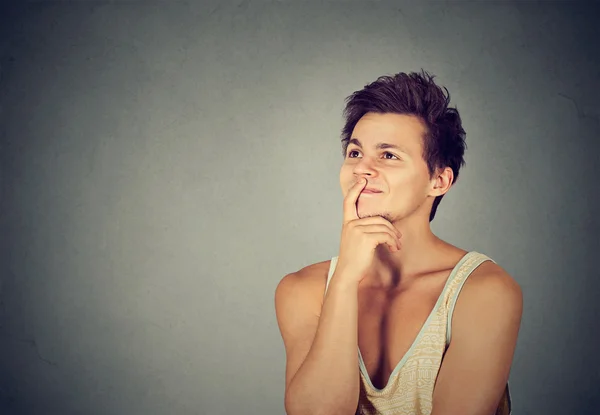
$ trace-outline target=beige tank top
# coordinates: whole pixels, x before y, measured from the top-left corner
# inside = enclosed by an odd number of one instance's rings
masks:
[[[427,415],[431,414],[434,387],[437,375],[440,369],[445,350],[450,345],[452,315],[459,294],[468,276],[484,261],[495,261],[484,255],[473,251],[466,254],[456,265],[451,272],[437,302],[410,348],[396,366],[383,389],[376,388],[372,383],[359,350],[360,392],[357,414],[390,414]],[[504,395],[495,414],[511,414],[510,392],[507,384]],[[337,265],[338,256],[331,259],[325,292]]]

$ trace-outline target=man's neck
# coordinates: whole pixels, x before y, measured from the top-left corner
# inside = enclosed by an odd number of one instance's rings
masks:
[[[365,277],[367,284],[382,287],[396,287],[406,280],[416,276],[431,268],[433,259],[436,255],[449,245],[432,233],[429,222],[406,221],[393,224],[402,234],[400,251],[391,253],[386,245],[380,245],[377,249],[370,273]]]

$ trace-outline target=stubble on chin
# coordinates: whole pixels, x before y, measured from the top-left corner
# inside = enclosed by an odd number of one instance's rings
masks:
[[[380,213],[360,214],[358,215],[360,219],[371,217],[381,217],[391,223],[393,223],[393,218],[391,214],[390,213],[382,212],[384,213]]]

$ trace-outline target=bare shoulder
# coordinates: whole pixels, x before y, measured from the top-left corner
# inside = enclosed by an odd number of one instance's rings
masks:
[[[506,270],[496,263],[491,261],[486,261],[474,270],[472,274],[467,280],[474,287],[479,291],[487,291],[494,292],[501,295],[516,296],[521,295],[521,287],[517,282]]]
[[[485,261],[475,269],[466,281],[457,302],[457,311],[462,309],[466,312],[472,312],[485,310],[485,314],[511,314],[515,317],[520,318],[522,311],[522,303],[523,299],[522,290],[520,286],[514,278],[504,269],[499,265],[491,261]]]
[[[278,313],[289,304],[295,307],[311,308],[318,307],[319,311],[322,304],[328,273],[331,261],[327,260],[309,265],[304,267],[299,270],[286,275],[281,279],[276,288],[275,295],[276,308]]]

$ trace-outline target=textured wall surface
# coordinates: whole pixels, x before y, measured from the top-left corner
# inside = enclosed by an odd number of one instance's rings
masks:
[[[0,15],[0,413],[5,414],[283,414],[284,351],[275,319],[273,300],[276,284],[288,272],[337,255],[342,199],[338,182],[343,99],[380,75],[425,68],[449,89],[467,130],[467,162],[458,182],[441,204],[432,228],[441,237],[461,247],[487,253],[515,277],[523,289],[526,309],[511,375],[515,414],[592,414],[599,407],[600,359],[597,352],[599,307],[598,177],[600,114],[599,8],[590,4],[559,2],[264,2],[77,2],[3,4]]]

